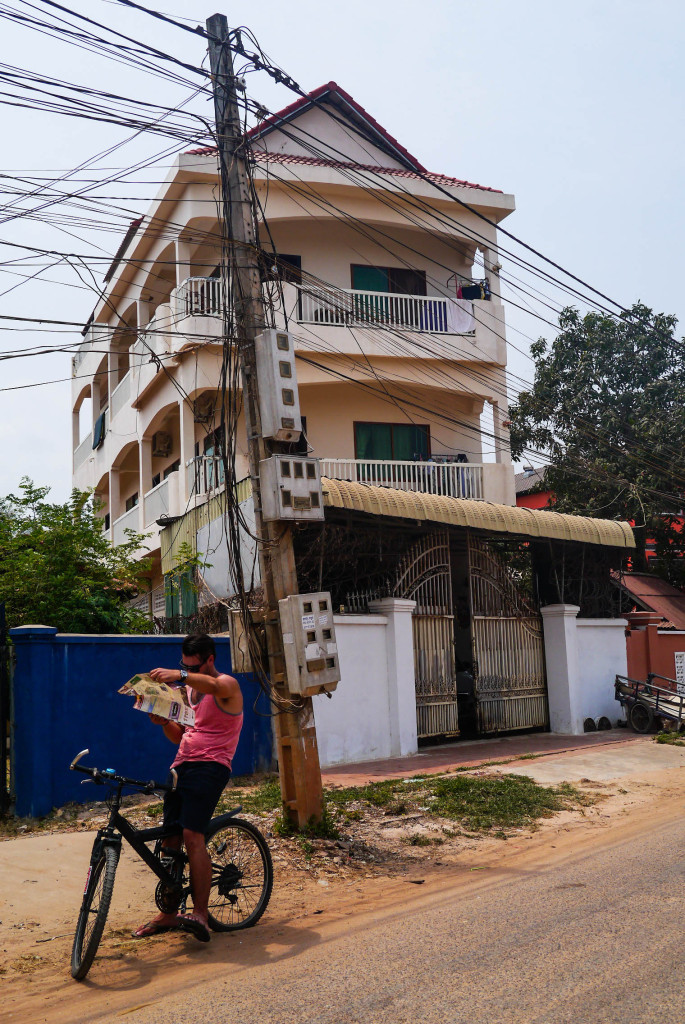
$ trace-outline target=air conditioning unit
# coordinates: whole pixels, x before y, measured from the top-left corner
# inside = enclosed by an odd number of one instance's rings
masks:
[[[205,394],[193,401],[194,418],[195,422],[202,423],[210,423],[214,416],[215,396],[211,394]]]
[[[152,457],[168,457],[172,451],[172,437],[170,433],[163,431],[158,431],[153,435],[152,442]]]

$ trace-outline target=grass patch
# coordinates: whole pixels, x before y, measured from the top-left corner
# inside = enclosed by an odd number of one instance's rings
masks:
[[[678,746],[685,746],[685,738],[682,733],[674,732],[659,732],[654,738],[657,743]]]
[[[240,805],[245,812],[252,813],[267,813],[281,807],[281,795],[279,777],[274,775],[267,777],[256,786],[250,786],[246,788],[239,786],[232,786],[224,792],[217,806],[216,814],[222,813]]]
[[[301,842],[315,838],[334,840],[340,839],[340,831],[336,820],[337,816],[332,815],[325,796],[322,819],[318,822],[311,821],[302,830],[281,815],[274,823],[274,833],[282,837],[297,837]],[[307,849],[303,846],[303,852],[307,853]],[[308,853],[311,855],[311,848]]]
[[[542,786],[525,776],[513,775],[492,776],[470,775],[461,772],[439,777],[387,780],[362,786],[335,789],[327,793],[329,808],[335,815],[348,820],[352,813],[358,821],[359,805],[384,810],[386,814],[402,815],[418,811],[459,825],[474,835],[493,831],[503,837],[506,830],[516,827],[534,827],[539,820],[569,808],[587,806],[595,801],[592,795],[582,793],[567,783],[552,787]],[[427,845],[420,836],[407,841],[412,845]],[[357,811],[348,811],[349,804],[356,805]]]

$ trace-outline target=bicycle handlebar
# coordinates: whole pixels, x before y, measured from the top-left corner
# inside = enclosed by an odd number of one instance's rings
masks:
[[[173,781],[171,785],[150,780],[146,781],[133,779],[116,774],[113,769],[100,770],[94,767],[87,767],[78,763],[82,757],[89,753],[89,749],[87,748],[77,754],[69,766],[70,770],[79,771],[90,776],[95,783],[99,785],[107,784],[126,785],[134,786],[150,793],[156,790],[172,791],[176,789],[178,779],[177,772],[172,767],[171,772]]]

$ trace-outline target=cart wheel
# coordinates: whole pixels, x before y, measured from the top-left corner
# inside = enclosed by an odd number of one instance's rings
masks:
[[[639,703],[635,703],[630,710],[629,718],[630,724],[633,730],[638,733],[645,734],[651,730],[654,724],[654,716],[651,709]]]

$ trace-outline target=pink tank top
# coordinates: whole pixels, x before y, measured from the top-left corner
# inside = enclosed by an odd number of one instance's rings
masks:
[[[192,703],[192,688],[186,687],[189,703],[195,710],[195,726],[186,727],[176,756],[171,767],[175,767],[184,762],[195,761],[210,761],[217,762],[230,768],[237,746],[243,722],[243,713],[235,714],[223,711],[212,694],[203,694],[197,704]]]

